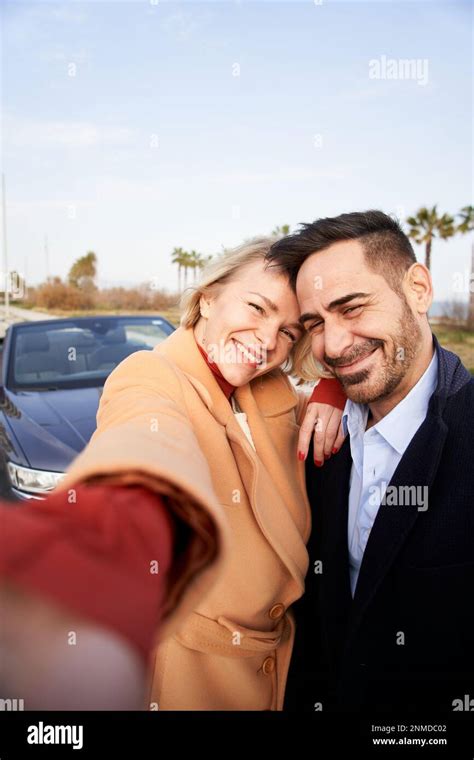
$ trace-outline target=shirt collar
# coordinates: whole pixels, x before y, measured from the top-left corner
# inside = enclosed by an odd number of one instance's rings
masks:
[[[431,362],[421,377],[408,393],[391,411],[369,430],[375,431],[387,441],[399,454],[403,454],[420,424],[425,419],[430,399],[437,385],[438,371],[438,361],[437,352],[435,350]],[[360,431],[364,435],[369,412],[368,405],[355,403],[348,398],[343,413],[343,426],[344,432],[354,436]]]

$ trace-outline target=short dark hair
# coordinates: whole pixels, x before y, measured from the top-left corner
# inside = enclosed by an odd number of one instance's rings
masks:
[[[409,239],[402,229],[398,221],[379,210],[369,210],[364,212],[345,213],[335,217],[322,218],[310,223],[302,223],[300,230],[279,240],[272,245],[266,257],[268,263],[277,267],[279,271],[288,275],[291,286],[295,291],[297,274],[302,264],[310,255],[326,249],[334,243],[349,240],[360,240],[363,247],[365,258],[370,268],[384,276],[391,288],[401,294],[401,282],[406,271],[417,260]]]

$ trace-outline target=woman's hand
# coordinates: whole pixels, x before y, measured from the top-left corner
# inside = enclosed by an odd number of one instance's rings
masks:
[[[57,605],[53,600],[30,593],[19,587],[0,582],[0,609],[2,616],[0,631],[0,693],[4,698],[21,696],[26,710],[144,710],[146,687],[146,667],[136,651],[123,636],[118,635],[111,629],[100,626],[63,607]]]
[[[25,710],[130,710],[143,709],[146,692],[146,669],[160,629],[168,591],[168,580],[173,569],[175,532],[182,529],[172,514],[169,499],[139,483],[124,485],[103,482],[114,474],[99,477],[95,484],[80,482],[74,485],[74,508],[69,500],[70,491],[56,489],[40,502],[26,502],[14,507],[0,500],[0,696],[20,695],[25,701]]]
[[[300,460],[306,459],[312,435],[314,443],[314,461],[317,466],[322,467],[325,460],[340,449],[345,437],[342,425],[342,410],[331,405],[311,401],[308,405],[300,431],[298,443],[298,456]]]

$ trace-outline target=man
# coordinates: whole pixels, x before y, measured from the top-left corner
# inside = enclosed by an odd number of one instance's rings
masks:
[[[313,528],[309,544],[310,563],[305,596],[295,606],[297,635],[286,695],[285,710],[330,710],[430,714],[448,712],[474,698],[474,381],[457,356],[441,347],[432,333],[427,316],[433,298],[430,272],[415,257],[412,246],[396,221],[378,210],[321,219],[274,244],[268,259],[289,271],[301,307],[301,321],[310,336],[313,359],[330,369],[342,383],[348,398],[342,419],[348,433],[340,452],[319,468],[307,457],[307,486],[313,514]]]

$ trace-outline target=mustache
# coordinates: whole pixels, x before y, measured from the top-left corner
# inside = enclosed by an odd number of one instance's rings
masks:
[[[339,357],[330,357],[324,354],[324,361],[326,365],[332,368],[336,368],[348,365],[367,356],[377,348],[383,345],[384,341],[380,339],[370,339],[355,347],[351,352]]]

